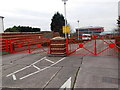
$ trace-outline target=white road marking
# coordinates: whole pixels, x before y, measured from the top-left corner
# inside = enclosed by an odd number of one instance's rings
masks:
[[[7,75],[6,77],[8,77],[17,73],[25,69],[30,67],[31,66],[27,66],[23,68],[12,73]]]
[[[54,62],[50,60],[45,57],[43,57],[43,58],[31,64],[30,65],[16,71],[7,75],[6,77],[13,76],[13,79],[16,80],[18,79],[16,78],[15,74],[28,68],[32,66],[37,69],[39,70],[37,71],[22,77],[19,79],[21,80],[35,74],[47,69],[51,67],[65,59],[67,57],[65,57],[61,59],[56,62]],[[46,60],[52,63],[54,63],[49,66],[42,69],[38,68],[40,67],[35,66],[35,64],[41,61],[44,60]]]
[[[16,76],[14,74],[12,75],[13,79],[13,80],[17,80]]]
[[[32,64],[30,64],[30,65],[18,70],[12,73],[7,75],[6,77],[8,77],[17,73],[26,69],[39,62],[45,59],[47,57],[43,57],[43,58],[37,61]]]
[[[59,90],[69,90],[71,89],[71,76],[60,88]],[[66,88],[67,89],[65,89],[65,88]]]
[[[40,68],[34,65],[33,66],[33,67],[39,70],[40,70]]]
[[[33,65],[45,59],[47,57],[43,57],[43,58],[37,61],[30,65]]]
[[[20,78],[20,80],[24,79],[28,77],[38,73],[51,67],[64,60],[66,57],[65,57],[61,59],[55,63],[49,66],[44,68],[32,73]]]
[[[49,62],[54,63],[54,62],[46,58],[44,59]]]

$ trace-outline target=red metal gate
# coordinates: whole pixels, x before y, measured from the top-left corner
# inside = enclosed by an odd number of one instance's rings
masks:
[[[50,50],[49,51],[50,47],[50,39],[48,38],[41,37],[36,36],[32,37],[23,37],[19,38],[7,39],[1,39],[0,46],[0,47],[1,52],[5,53],[3,52],[12,53],[24,53],[39,54],[49,54]]]
[[[79,37],[74,37],[65,41],[68,41],[65,43],[69,43],[67,45],[67,51],[68,49],[67,54],[71,55],[69,54],[76,55],[83,55],[87,56],[85,55],[92,56],[90,55],[95,56],[119,56],[120,50],[117,48],[120,48],[120,47],[117,46],[118,43],[120,43],[120,41],[116,42],[115,40],[118,36],[120,39],[120,36],[118,35],[92,35],[91,38],[89,38],[85,40],[84,40],[86,36],[81,36],[78,38]]]
[[[120,35],[92,35],[91,38],[90,38],[86,40],[85,37],[87,36],[80,36],[79,38],[77,37],[73,37],[69,39],[66,39],[66,54],[69,55],[80,55],[97,56],[120,56],[120,47],[119,48],[118,44],[120,45],[120,41],[116,41],[116,38],[120,38]],[[4,52],[13,53],[23,53],[40,54],[50,54],[50,39],[48,38],[41,37],[35,36],[33,37],[24,37],[9,39],[2,39],[1,37],[0,42],[0,49],[4,54]]]

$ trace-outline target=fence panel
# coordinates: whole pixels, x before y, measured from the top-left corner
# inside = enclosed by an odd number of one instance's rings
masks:
[[[0,44],[1,48],[0,46],[1,52],[17,53],[24,53],[39,54],[48,54],[50,51],[49,52],[50,48],[49,50],[50,43],[50,39],[36,36],[29,37],[25,36],[27,37],[24,36],[24,37],[15,38],[7,39],[2,40]]]
[[[81,36],[78,38],[79,37],[74,37],[68,40],[69,44],[68,45],[68,53],[74,55],[83,55],[92,56],[90,55],[95,56],[119,56],[118,53],[120,53],[120,50],[117,48],[119,48],[118,43],[119,45],[120,41],[117,41],[116,43],[116,38],[120,38],[120,35],[93,35],[90,37],[85,36]]]

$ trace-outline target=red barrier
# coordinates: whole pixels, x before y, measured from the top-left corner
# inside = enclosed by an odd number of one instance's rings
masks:
[[[80,36],[79,38],[77,37],[73,37],[69,39],[66,39],[66,51],[67,55],[82,55],[87,56],[85,55],[92,56],[119,56],[118,53],[120,53],[120,49],[117,48],[120,48],[118,45],[119,43],[120,45],[120,41],[115,41],[116,38],[120,38],[120,35],[93,35],[89,38],[86,37],[88,36]],[[37,36],[28,37],[24,36],[24,37],[5,39],[0,39],[1,43],[0,41],[0,49],[2,52],[15,53],[23,53],[40,54],[50,54],[50,40],[49,38],[45,38]]]
[[[1,43],[0,44],[1,48],[0,49],[2,52],[15,53],[25,53],[40,54],[48,54],[49,53],[50,39],[41,37],[41,38],[37,36],[34,36],[30,37],[23,37],[8,39],[1,39]]]
[[[120,38],[120,35],[92,35],[90,39],[89,37],[87,40],[87,36],[80,36],[79,38],[77,37],[73,37],[70,39],[68,41],[69,45],[68,43],[68,54],[71,55],[69,54],[76,55],[83,55],[87,56],[85,55],[92,56],[119,56],[118,53],[120,53],[120,50],[117,48],[120,48],[120,47],[117,46],[118,43],[120,43],[120,41],[116,42],[115,40],[116,38]]]

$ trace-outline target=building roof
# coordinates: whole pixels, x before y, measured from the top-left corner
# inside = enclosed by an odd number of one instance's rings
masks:
[[[103,31],[105,32],[101,32],[100,35],[112,34],[115,34],[119,32],[115,31]]]
[[[96,26],[92,27],[94,26],[87,26],[89,27],[85,27],[77,28],[78,29],[90,29],[93,28],[91,29],[96,28],[103,28],[105,27]]]

